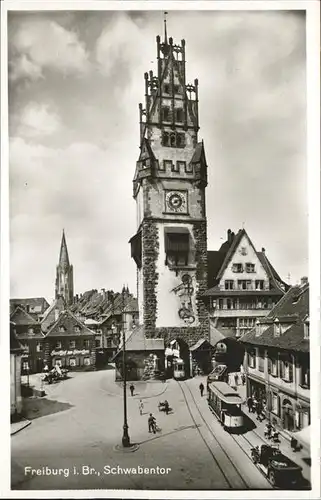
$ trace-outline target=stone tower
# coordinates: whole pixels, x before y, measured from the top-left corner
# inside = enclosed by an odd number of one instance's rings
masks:
[[[144,327],[146,337],[161,337],[165,339],[165,344],[174,339],[184,340],[189,347],[200,338],[208,338],[209,332],[208,313],[200,297],[207,288],[207,235],[205,201],[205,189],[207,185],[207,167],[204,146],[198,139],[199,122],[198,107],[198,79],[192,84],[186,83],[185,50],[185,40],[179,45],[174,43],[172,38],[167,39],[166,22],[164,42],[157,35],[157,74],[145,73],[145,105],[139,104],[140,122],[140,151],[133,182],[133,194],[137,208],[137,232],[131,239],[131,253],[137,265],[137,282],[140,322]]]
[[[67,305],[72,304],[73,300],[74,291],[73,278],[73,266],[69,263],[69,259],[65,235],[64,231],[63,231],[60,251],[59,262],[56,268],[56,275],[55,296],[56,300],[59,296],[63,297]]]

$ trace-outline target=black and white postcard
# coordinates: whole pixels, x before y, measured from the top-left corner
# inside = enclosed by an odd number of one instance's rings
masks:
[[[9,498],[107,497],[112,498],[263,498],[318,498],[320,493],[319,372],[320,368],[319,159],[319,3],[315,1],[169,2],[9,2],[2,4],[2,106],[1,219],[1,375],[3,380],[1,490]]]

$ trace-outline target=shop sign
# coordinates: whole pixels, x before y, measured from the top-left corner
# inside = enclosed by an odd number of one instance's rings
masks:
[[[79,355],[89,355],[90,353],[90,351],[86,349],[81,350],[75,349],[73,350],[57,350],[59,351],[53,350],[51,353],[52,356],[61,356],[72,355],[70,356]]]

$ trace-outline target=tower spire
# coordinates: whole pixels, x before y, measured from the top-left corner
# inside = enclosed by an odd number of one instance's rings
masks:
[[[61,268],[65,270],[66,269],[69,267],[69,259],[65,235],[64,228],[63,231],[61,244],[59,260],[59,266],[61,266]]]
[[[166,17],[168,14],[168,13],[166,10],[164,13],[164,35],[165,33],[164,41],[166,45],[168,44],[167,37],[167,21]]]

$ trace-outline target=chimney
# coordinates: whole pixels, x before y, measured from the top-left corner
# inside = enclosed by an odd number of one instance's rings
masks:
[[[59,316],[59,311],[56,307],[55,312],[55,321],[57,321]]]
[[[263,246],[261,251],[263,252],[261,253],[265,253],[265,248]]]
[[[308,278],[307,276],[303,276],[302,278],[301,276],[301,286],[308,284]]]
[[[103,289],[102,287],[101,292],[103,296],[103,300],[105,300],[106,296],[106,291],[104,287]]]
[[[79,297],[77,293],[76,295],[76,303],[78,303],[79,299]]]
[[[233,234],[231,230],[232,229],[228,229],[227,234],[227,239],[228,243],[231,243],[232,239],[232,234]]]

